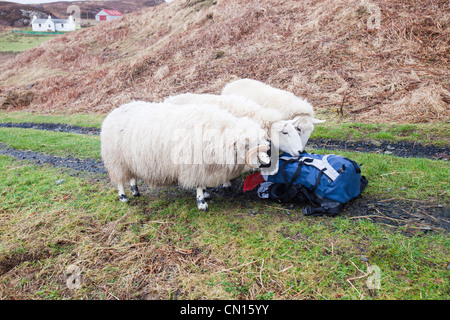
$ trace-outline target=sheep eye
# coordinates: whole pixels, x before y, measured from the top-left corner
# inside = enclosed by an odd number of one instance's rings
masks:
[[[300,133],[303,131],[299,128],[297,128],[297,131]]]
[[[281,133],[285,135],[287,135],[289,133],[282,131]]]

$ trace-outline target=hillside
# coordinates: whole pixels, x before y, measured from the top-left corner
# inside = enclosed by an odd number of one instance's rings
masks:
[[[10,2],[0,1],[0,26],[19,27],[29,27],[30,23],[33,16],[34,15],[38,16],[39,18],[48,16],[51,12],[46,10],[41,7],[37,7],[33,5],[26,5],[15,3]]]
[[[449,3],[445,0],[376,0],[372,1],[350,0],[261,1],[251,0],[180,0],[149,8],[127,15],[122,19],[55,38],[22,54],[0,66],[0,105],[7,109],[104,113],[132,99],[159,101],[168,95],[185,92],[208,93],[219,93],[224,84],[233,79],[248,77],[257,79],[307,98],[324,117],[343,114],[346,118],[369,122],[429,122],[449,120],[450,86],[449,71]]]

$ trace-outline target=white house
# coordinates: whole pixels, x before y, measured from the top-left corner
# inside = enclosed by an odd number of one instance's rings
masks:
[[[104,9],[95,15],[95,20],[100,21],[109,21],[122,17],[123,15],[120,11],[116,10],[112,10]]]
[[[76,30],[76,24],[72,16],[67,19],[53,19],[49,15],[47,19],[39,19],[34,15],[31,22],[33,31],[49,32],[62,31],[72,31]]]

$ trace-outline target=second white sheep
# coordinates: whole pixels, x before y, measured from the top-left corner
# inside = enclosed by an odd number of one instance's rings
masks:
[[[290,119],[294,120],[294,125],[297,129],[302,141],[303,146],[305,146],[316,124],[322,123],[326,120],[315,119],[313,107],[308,101],[297,96],[290,92],[276,88],[257,80],[251,79],[240,79],[231,82],[224,86],[221,95],[240,95],[253,101],[265,108],[274,109],[282,114],[282,119],[286,120]]]

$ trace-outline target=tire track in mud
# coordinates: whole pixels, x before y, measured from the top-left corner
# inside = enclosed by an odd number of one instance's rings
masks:
[[[450,149],[446,147],[431,145],[424,145],[419,143],[406,141],[397,142],[385,141],[376,142],[370,141],[346,141],[327,139],[316,139],[312,138],[308,142],[309,145],[317,149],[334,150],[341,150],[359,152],[384,154],[406,158],[411,157],[426,158],[436,160],[441,159],[448,160],[450,153]]]
[[[45,163],[55,167],[61,167],[79,171],[104,174],[107,172],[106,171],[101,160],[89,159],[81,159],[74,157],[59,157],[52,155],[27,150],[23,150],[12,148],[0,142],[0,154],[9,155],[18,160],[27,160],[35,163],[36,164],[43,164]],[[28,122],[22,123],[9,123],[0,123],[0,128],[15,128],[30,129],[80,134],[89,135],[100,135],[100,129],[56,123],[32,123]]]
[[[39,165],[42,164],[50,164],[51,166],[58,167],[66,168],[74,170],[79,171],[94,173],[98,173],[105,174],[106,171],[103,165],[102,161],[93,159],[81,159],[73,157],[59,157],[42,153],[38,153],[33,151],[27,150],[23,150],[11,148],[0,142],[0,154],[7,155],[11,156],[18,160],[25,161],[27,160]]]
[[[0,127],[11,128],[18,128],[31,129],[51,131],[59,132],[76,133],[81,134],[100,135],[100,129],[96,128],[71,125],[56,123],[33,123],[29,122],[19,123],[13,123],[10,122],[6,123],[0,123]]]
[[[346,216],[350,219],[368,219],[377,223],[386,224],[396,227],[407,227],[406,231],[401,231],[409,236],[434,230],[450,232],[450,216],[448,206],[414,200],[380,199],[368,198],[363,196],[353,200],[345,206],[340,215]],[[317,149],[330,150],[342,150],[362,152],[384,153],[402,157],[422,157],[436,160],[448,156],[450,150],[446,147],[429,146],[408,142],[385,142],[375,143],[367,141],[346,141],[319,139],[310,139],[309,145]],[[81,159],[74,157],[59,157],[27,150],[22,150],[11,148],[0,142],[0,154],[11,156],[22,161],[28,160],[38,165],[48,164],[54,167],[67,168],[79,173],[94,173],[106,175],[106,171],[101,160],[91,159]],[[0,127],[32,129],[93,135],[100,135],[100,129],[62,124],[48,123],[0,123]],[[234,181],[231,190],[225,191],[221,188],[211,188],[212,193],[240,203],[251,211],[253,215],[258,213],[253,210],[252,202],[261,202],[255,192],[244,193],[241,187],[244,181]],[[298,219],[290,216],[289,212],[301,211],[302,204],[284,204],[289,219]],[[172,197],[174,192],[180,192],[185,195],[187,190],[169,191]]]

